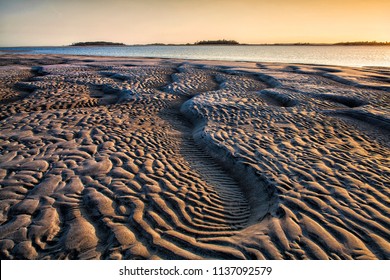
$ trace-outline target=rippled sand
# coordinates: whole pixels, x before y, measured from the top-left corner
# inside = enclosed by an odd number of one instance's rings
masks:
[[[2,54],[0,60],[0,259],[390,259],[390,68],[357,68],[259,63],[89,57],[14,55]]]

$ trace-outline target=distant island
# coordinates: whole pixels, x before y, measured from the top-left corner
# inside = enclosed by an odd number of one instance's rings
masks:
[[[364,45],[373,46],[390,45],[390,42],[386,42],[368,41],[360,41],[356,42],[342,42],[334,44],[334,45],[351,46],[362,46]]]
[[[102,41],[94,41],[92,42],[79,42],[71,44],[71,46],[125,46],[125,44],[123,43],[110,42]]]
[[[389,46],[390,42],[386,42],[368,41],[355,41],[353,42],[348,42],[328,43],[305,43],[301,42],[295,43],[283,43],[263,44],[251,44],[249,45],[254,45],[275,46],[385,46]]]
[[[241,45],[240,43],[234,40],[228,40],[223,39],[219,40],[206,40],[198,41],[194,43],[179,44],[159,43],[141,44],[135,46],[184,46],[211,45]]]
[[[205,40],[199,41],[194,43],[194,45],[240,45],[240,43],[234,40],[227,40],[223,39],[221,40]]]

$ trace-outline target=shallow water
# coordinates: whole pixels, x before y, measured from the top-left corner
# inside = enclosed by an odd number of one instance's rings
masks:
[[[194,59],[241,61],[270,62],[315,64],[348,66],[383,66],[390,67],[390,46],[113,46],[105,46],[103,47],[33,47],[11,48],[0,48],[0,51],[19,51],[38,54],[56,54],[79,55],[112,56],[135,57],[150,57]]]

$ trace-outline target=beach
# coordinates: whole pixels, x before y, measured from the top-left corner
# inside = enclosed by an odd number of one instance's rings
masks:
[[[390,259],[390,67],[351,67],[296,64],[217,61],[151,58],[102,57],[60,55],[0,54],[0,259],[176,259]]]

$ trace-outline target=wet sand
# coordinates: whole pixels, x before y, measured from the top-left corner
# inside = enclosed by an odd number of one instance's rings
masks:
[[[241,62],[201,61],[194,60],[2,54],[0,62],[0,259],[390,259],[390,69],[377,67],[355,68],[311,65]]]

